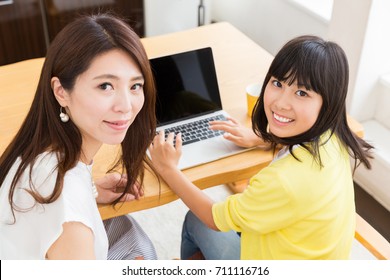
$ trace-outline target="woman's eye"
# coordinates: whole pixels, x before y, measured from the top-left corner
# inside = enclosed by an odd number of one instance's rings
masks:
[[[113,88],[113,86],[109,83],[104,83],[100,85],[99,84],[99,88],[103,90],[112,90]]]
[[[278,80],[273,80],[272,83],[273,85],[280,88],[281,87],[282,87],[281,81],[280,83]]]
[[[295,93],[299,96],[308,96],[308,95],[305,91],[299,90]]]
[[[131,88],[131,90],[137,91],[142,89],[143,88],[143,84],[139,83],[134,84]]]

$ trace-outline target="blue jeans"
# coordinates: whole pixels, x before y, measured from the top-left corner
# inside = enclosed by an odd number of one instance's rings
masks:
[[[190,211],[186,215],[184,222],[182,231],[181,254],[181,260],[190,259],[195,255],[201,252],[206,260],[229,260],[240,259],[240,237],[235,231],[223,232],[215,231],[209,228]]]

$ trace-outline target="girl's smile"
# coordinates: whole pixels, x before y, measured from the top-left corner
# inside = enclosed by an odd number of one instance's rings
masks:
[[[310,129],[313,126],[317,119],[322,105],[322,98],[320,94],[314,91],[309,90],[302,86],[298,86],[296,82],[292,83],[291,85],[287,82],[277,80],[275,77],[272,77],[266,87],[264,94],[264,107],[269,126],[270,132],[276,136],[281,138],[292,137],[303,133]]]
[[[282,116],[277,114],[274,112],[273,111],[273,116],[276,122],[279,122],[280,124],[281,125],[289,123],[293,121],[294,120],[286,117],[284,117]]]

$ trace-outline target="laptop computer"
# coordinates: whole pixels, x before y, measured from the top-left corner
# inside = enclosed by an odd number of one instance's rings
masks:
[[[157,123],[157,131],[164,129],[166,134],[182,132],[183,145],[181,158],[178,165],[179,169],[184,169],[216,160],[248,150],[237,146],[223,137],[223,131],[213,131],[209,129],[209,121],[218,119],[223,121],[229,115],[222,108],[216,72],[211,47],[194,50],[151,59],[150,60],[156,83],[157,93],[156,109]]]

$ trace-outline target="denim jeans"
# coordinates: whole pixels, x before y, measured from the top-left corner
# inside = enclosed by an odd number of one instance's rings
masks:
[[[189,259],[200,251],[202,253],[206,260],[229,260],[240,259],[240,237],[235,231],[223,232],[215,231],[209,228],[190,211],[186,215],[184,222],[182,231],[181,254],[181,260]]]

